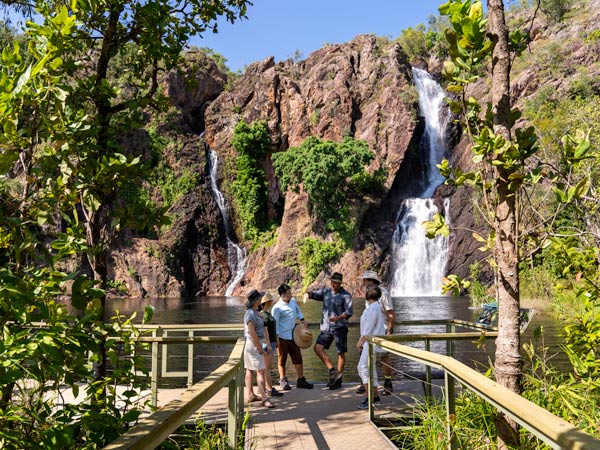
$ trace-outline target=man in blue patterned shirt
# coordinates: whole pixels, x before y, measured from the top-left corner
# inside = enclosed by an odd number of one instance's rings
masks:
[[[325,287],[305,292],[305,298],[323,302],[320,329],[321,330],[313,350],[329,370],[329,380],[327,387],[332,390],[341,388],[343,372],[346,360],[347,346],[348,320],[353,314],[351,294],[342,287],[343,275],[335,271],[330,278],[331,288]],[[334,341],[338,357],[336,369],[325,351],[330,347]]]

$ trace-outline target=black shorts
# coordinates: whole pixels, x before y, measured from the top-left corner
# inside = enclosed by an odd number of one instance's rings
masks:
[[[347,341],[348,327],[338,327],[340,328],[335,328],[330,331],[322,331],[319,335],[317,339],[316,344],[322,345],[325,349],[329,349],[332,342],[335,342],[336,351],[338,354],[347,352]]]

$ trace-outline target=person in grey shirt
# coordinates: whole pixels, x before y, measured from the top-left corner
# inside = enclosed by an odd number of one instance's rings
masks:
[[[313,350],[329,370],[329,380],[327,387],[331,390],[342,388],[342,378],[346,360],[347,346],[348,320],[353,314],[351,294],[342,287],[343,275],[335,271],[330,278],[331,288],[325,287],[314,290],[310,290],[305,293],[304,300],[311,299],[323,302],[320,329],[321,330]],[[325,351],[330,347],[334,341],[338,357],[336,369]]]

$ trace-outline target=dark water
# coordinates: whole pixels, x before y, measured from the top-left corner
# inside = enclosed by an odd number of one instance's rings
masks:
[[[200,297],[193,299],[122,299],[109,301],[112,311],[127,315],[137,312],[138,320],[142,317],[144,307],[149,304],[155,307],[153,324],[196,324],[241,323],[245,312],[244,297]],[[453,318],[475,322],[480,310],[470,309],[468,298],[430,297],[395,297],[393,301],[397,321],[440,319]],[[232,346],[200,344],[194,347],[195,369],[195,379],[199,379],[223,363],[231,351]],[[488,368],[495,352],[494,340],[488,340],[483,348],[470,341],[455,342],[455,357],[471,367],[482,369]],[[355,347],[359,334],[358,322],[364,309],[364,298],[354,298],[354,315],[351,320],[355,325],[349,328],[347,361],[344,377],[346,381],[359,381],[356,367],[359,355]],[[537,313],[522,339],[522,343],[532,341],[534,329],[541,325],[544,329],[544,345],[550,348],[550,353],[559,353],[560,339],[559,334],[560,324],[548,317]],[[305,374],[309,381],[324,382],[328,379],[326,370],[311,348],[303,350]],[[392,355],[391,362],[395,370],[395,379],[403,379],[424,374],[423,365]],[[321,303],[309,300],[305,304],[299,303],[316,340],[321,313]],[[169,370],[186,370],[187,345],[170,346],[169,355]],[[445,332],[445,326],[395,326],[395,334],[411,334],[437,332]],[[431,350],[443,354],[447,351],[445,340],[431,343]],[[295,371],[288,360],[288,374],[291,380],[295,380]],[[275,357],[271,371],[274,381],[278,380]],[[424,342],[413,342],[406,345],[424,349]],[[565,364],[563,355],[553,358],[559,366]],[[338,358],[332,346],[328,352],[333,362]],[[233,334],[215,332],[213,334]],[[169,380],[168,384],[172,385],[173,381]]]

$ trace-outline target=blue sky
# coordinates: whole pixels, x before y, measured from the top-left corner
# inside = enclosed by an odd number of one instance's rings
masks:
[[[226,22],[219,22],[219,34],[206,33],[203,38],[196,37],[192,40],[191,45],[211,48],[227,58],[227,64],[231,70],[236,71],[253,62],[273,55],[277,62],[290,58],[297,49],[306,57],[327,43],[331,44],[347,42],[357,35],[371,33],[379,36],[398,37],[401,30],[427,21],[427,17],[432,14],[437,15],[439,6],[446,0],[376,0],[371,2],[354,0],[253,0],[254,5],[248,8],[247,18],[232,25]]]

